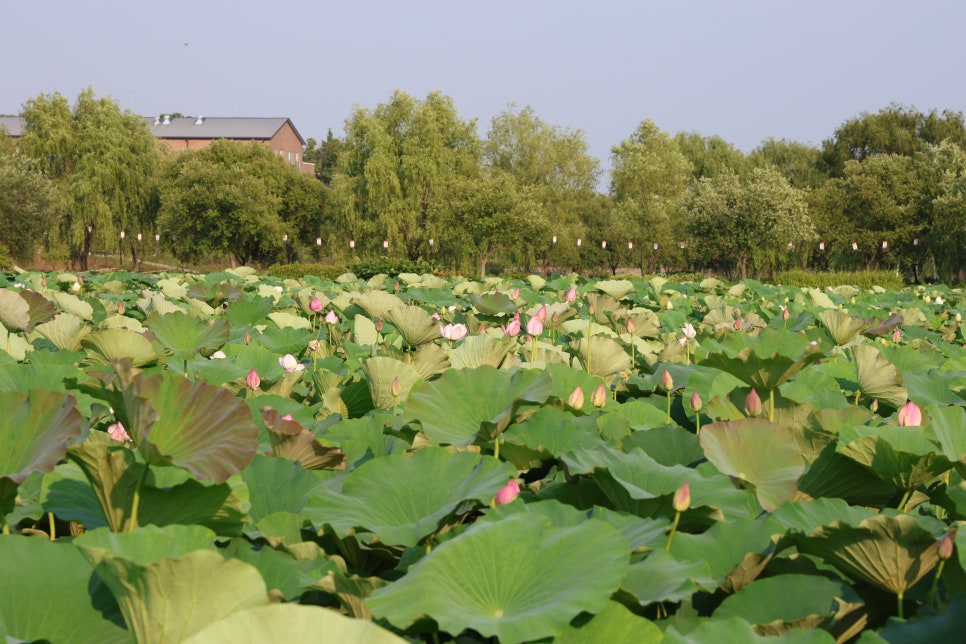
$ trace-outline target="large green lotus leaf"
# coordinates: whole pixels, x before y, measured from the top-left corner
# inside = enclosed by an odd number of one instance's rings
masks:
[[[577,387],[581,387],[584,398],[584,404],[579,411],[589,412],[594,410],[591,399],[594,391],[604,381],[599,377],[593,376],[581,369],[574,369],[562,364],[548,364],[545,371],[551,376],[554,397],[566,402]]]
[[[85,325],[83,321],[75,315],[67,313],[60,313],[51,320],[35,327],[33,333],[33,337],[39,336],[47,339],[59,349],[67,351],[78,351],[82,348],[81,342],[87,334],[91,333],[91,328]]]
[[[853,579],[864,581],[886,591],[901,595],[932,570],[938,562],[937,537],[908,514],[879,514],[861,521],[857,526],[837,524],[820,528],[813,537],[798,542],[799,551],[817,555],[831,563]]]
[[[90,566],[78,549],[71,545],[40,538],[7,535],[0,538],[0,621],[10,637],[28,641],[71,642],[97,644],[130,643],[135,641],[133,634],[124,628],[117,604],[107,587],[93,575]]]
[[[793,377],[805,367],[823,358],[825,353],[816,345],[811,345],[807,336],[800,334],[790,334],[774,329],[766,329],[756,336],[740,333],[730,333],[723,342],[708,340],[702,349],[709,352],[700,358],[700,364],[707,367],[713,367],[729,373],[743,382],[756,388],[761,393],[773,390]]]
[[[751,624],[737,617],[716,619],[702,619],[691,629],[683,633],[673,626],[666,628],[663,644],[705,644],[709,642],[726,642],[734,644],[835,644],[836,640],[829,632],[814,627],[810,630],[792,629],[778,637],[767,635],[759,635]]]
[[[15,335],[13,331],[9,331],[0,324],[0,351],[4,352],[15,361],[20,362],[26,360],[26,354],[33,350],[33,346],[21,335]]]
[[[378,345],[380,339],[380,335],[375,325],[371,319],[359,314],[354,317],[353,328],[353,339],[355,343],[364,346]]]
[[[76,296],[70,293],[58,292],[53,292],[52,296],[54,300],[60,307],[65,312],[73,314],[84,320],[90,322],[93,320],[94,310],[91,304],[82,300]]]
[[[677,425],[672,424],[641,431],[635,431],[621,441],[621,449],[626,452],[636,449],[641,449],[657,462],[665,466],[682,465],[688,465],[702,461],[705,457],[698,436]]]
[[[43,476],[43,487],[42,508],[43,512],[51,512],[61,519],[67,521],[77,521],[89,531],[108,524],[96,494],[79,466],[71,460],[58,465],[53,471]]]
[[[396,295],[380,290],[370,290],[361,295],[355,300],[355,304],[364,310],[372,320],[382,319],[389,310],[399,307],[405,306],[405,303]]]
[[[495,339],[487,335],[481,334],[468,336],[451,353],[451,368],[456,369],[473,369],[484,366],[499,367],[508,353],[513,348],[513,342]]]
[[[549,375],[536,371],[502,371],[489,366],[475,369],[450,369],[437,380],[428,382],[410,396],[403,413],[403,421],[408,422],[419,421],[423,431],[433,443],[446,443],[463,447],[473,443],[482,430],[491,435],[496,435],[507,426],[517,405],[524,402],[542,403],[550,396],[552,384]]]
[[[610,296],[616,300],[620,300],[626,295],[636,290],[632,281],[626,280],[616,280],[612,279],[599,281],[593,286],[598,290]]]
[[[596,336],[589,338],[581,338],[572,343],[574,351],[590,374],[602,377],[607,377],[622,371],[628,371],[631,367],[630,357],[622,346],[613,339]]]
[[[659,602],[669,601],[674,602],[689,598],[701,588],[714,588],[719,581],[712,575],[708,562],[678,560],[662,548],[656,548],[645,559],[630,566],[622,585],[623,589],[633,594],[639,603],[644,606]]]
[[[323,482],[297,463],[284,459],[258,454],[241,475],[249,489],[251,502],[250,516],[255,523],[265,516],[282,511],[297,513],[303,509],[309,494]]]
[[[389,586],[377,590],[366,601],[374,616],[386,619],[399,628],[406,628],[417,618],[424,615],[434,619],[441,629],[455,636],[467,628],[505,642],[520,642],[555,636],[565,630],[569,622],[581,612],[597,613],[606,606],[612,593],[618,588],[628,569],[629,551],[627,543],[616,530],[604,522],[592,519],[573,527],[554,527],[547,517],[531,514],[517,514],[498,522],[477,524],[458,537],[442,544],[414,566],[402,579]]]
[[[481,295],[471,293],[466,296],[477,312],[486,315],[496,315],[513,313],[518,309],[517,305],[504,293],[497,292],[493,293],[485,293]]]
[[[430,342],[421,346],[415,351],[403,353],[406,363],[413,367],[423,380],[429,380],[449,369],[449,349]]]
[[[161,315],[155,312],[150,314],[145,321],[147,327],[152,331],[163,346],[179,359],[186,360],[199,353],[207,355],[215,351],[228,341],[230,334],[228,323],[223,317],[214,318],[210,325],[200,319],[184,313],[176,312]]]
[[[109,364],[113,361],[125,359],[130,359],[136,367],[156,361],[158,356],[149,340],[139,333],[121,328],[114,328],[94,331],[81,340],[81,344],[88,352],[88,362],[100,364]]]
[[[410,456],[394,455],[368,461],[347,475],[340,494],[321,487],[312,493],[302,515],[316,526],[331,525],[340,536],[356,528],[364,528],[378,536],[380,541],[388,545],[415,546],[439,527],[439,522],[453,512],[463,501],[474,500],[486,505],[517,471],[511,466],[491,457],[467,452],[453,453],[443,448],[427,447]]]
[[[96,441],[89,438],[84,443],[71,447],[67,455],[82,469],[99,501],[108,525],[113,531],[122,531],[131,523],[134,492],[142,478],[145,465],[135,462],[134,452],[128,449],[113,449],[111,443]]]
[[[312,325],[311,321],[294,313],[283,311],[275,311],[266,316],[280,328],[311,329]]]
[[[902,384],[907,390],[909,399],[914,400],[920,405],[930,404],[946,406],[960,404],[963,399],[960,394],[964,389],[964,373],[942,372],[936,369],[926,369],[922,371],[914,371],[903,365],[895,364],[902,375]]]
[[[835,498],[820,498],[813,501],[800,501],[785,504],[776,510],[770,517],[770,522],[779,527],[775,531],[800,532],[807,536],[814,534],[824,526],[831,526],[838,523],[856,526],[866,519],[876,515],[869,509],[852,505],[841,499]]]
[[[592,416],[576,417],[571,413],[552,407],[546,407],[540,409],[521,423],[510,425],[501,437],[508,443],[525,447],[541,454],[541,458],[556,458],[563,454],[582,447],[590,447],[600,442],[600,438],[596,431],[597,419]]]
[[[228,359],[239,367],[246,376],[253,368],[263,381],[273,382],[285,375],[285,371],[279,364],[278,355],[255,343],[248,345],[229,343],[222,348]]]
[[[440,324],[426,310],[418,306],[409,305],[393,308],[385,312],[384,319],[396,327],[403,339],[411,346],[418,346],[440,337]]]
[[[282,356],[286,354],[299,355],[307,348],[308,342],[314,338],[311,329],[292,327],[269,327],[252,339],[276,355]]]
[[[229,303],[225,316],[233,327],[253,327],[257,325],[265,325],[268,314],[272,312],[273,306],[273,302],[270,298],[256,297],[252,299],[248,300],[240,300]]]
[[[830,374],[820,369],[820,365],[802,371],[792,380],[785,383],[779,388],[782,396],[800,403],[813,403],[817,409],[823,410],[838,409],[855,409],[845,395],[839,382]]]
[[[859,337],[873,325],[872,321],[859,318],[850,315],[839,309],[833,308],[818,313],[817,317],[828,331],[836,345],[842,346]]]
[[[246,403],[223,388],[162,373],[151,376],[139,375],[135,377],[125,413],[127,420],[125,426],[139,442],[137,446],[150,464],[172,464],[187,470],[197,477],[221,483],[242,470],[250,463],[258,448],[258,428]],[[157,415],[153,422],[143,422],[144,414],[146,405]]]
[[[324,556],[317,556],[313,558],[297,556],[291,552],[268,547],[264,547],[262,543],[254,543],[242,538],[234,538],[227,545],[221,544],[217,551],[227,559],[237,559],[253,566],[258,569],[270,591],[280,592],[286,601],[298,601],[302,594],[316,582],[331,572],[339,571],[338,565]],[[280,513],[270,516],[269,521],[276,516],[289,515],[294,526],[294,535],[300,535],[298,516],[287,513]],[[287,544],[300,544],[298,539],[291,540],[287,538],[283,540]],[[262,534],[271,540],[275,531]],[[299,548],[316,544],[303,542]]]
[[[853,348],[855,371],[859,390],[869,399],[876,399],[896,408],[900,407],[906,403],[908,396],[908,392],[904,386],[902,377],[896,368],[876,347],[869,345],[858,345]]]
[[[422,380],[417,370],[404,362],[389,357],[378,356],[368,359],[361,365],[368,384],[373,405],[377,408],[386,409],[391,409],[404,403],[414,385]],[[398,396],[393,396],[392,391],[393,383],[398,377],[399,391]]]
[[[190,476],[187,472],[174,468],[156,468],[149,473],[149,478],[157,478],[163,473],[168,475],[160,478],[183,478],[178,481],[157,481],[152,485],[142,485],[141,498],[138,509],[138,524],[164,526],[182,524],[204,526],[222,536],[240,535],[248,518],[240,494],[228,483],[206,485]]]
[[[652,622],[636,615],[623,605],[612,600],[604,608],[585,623],[579,625],[571,624],[553,640],[555,644],[585,644],[589,642],[606,642],[610,644],[660,644],[664,638],[662,631]]]
[[[673,539],[670,552],[677,560],[695,562],[705,562],[708,566],[715,586],[725,581],[726,577],[750,554],[754,555],[771,554],[774,528],[768,521],[760,517],[715,522],[707,531],[700,534],[694,534],[679,532]]]
[[[840,431],[837,451],[866,467],[883,480],[891,483],[902,490],[911,490],[927,482],[951,468],[954,464],[941,454],[941,448],[923,436],[914,428],[884,425],[879,427],[860,426],[844,428]]]
[[[759,501],[766,511],[772,511],[784,502],[793,498],[798,488],[798,482],[805,470],[805,463],[792,435],[782,427],[763,419],[750,418],[716,423],[701,428],[700,441],[707,457],[722,473],[744,480],[753,485]]]
[[[938,615],[930,614],[926,611],[910,620],[891,620],[884,626],[873,632],[865,631],[859,641],[863,644],[875,644],[879,642],[894,644],[931,644],[937,642],[953,642],[958,640],[966,630],[966,595],[960,593],[952,596],[944,613]],[[867,637],[870,632],[878,638]]]
[[[213,550],[194,550],[177,559],[169,558],[143,565],[138,564],[128,557],[106,555],[94,569],[113,593],[129,628],[139,643],[159,643],[183,640],[210,625],[240,610],[269,604],[266,585],[257,569],[236,559],[227,560]]]
[[[66,455],[68,442],[80,436],[84,422],[77,409],[74,397],[60,392],[37,389],[26,394],[10,391],[0,391],[0,408],[3,412],[0,422],[0,478],[7,478],[16,483],[22,483],[32,472],[50,472]]]
[[[885,481],[852,459],[835,451],[839,443],[835,442],[829,444],[813,461],[799,483],[799,493],[805,498],[819,499],[825,497],[843,499],[852,504],[871,507],[884,507],[895,495],[898,487]]]
[[[25,331],[29,325],[30,319],[30,308],[28,302],[17,292],[11,289],[0,289],[0,323],[7,329],[11,331]]]
[[[402,644],[406,641],[370,621],[346,617],[333,610],[319,607],[294,604],[273,604],[240,611],[211,625],[185,640],[185,644],[236,644],[240,642],[306,642],[319,641],[320,636],[329,642],[364,642],[368,644]]]
[[[0,390],[27,393],[34,389],[42,389],[48,391],[59,391],[77,395],[77,406],[83,415],[89,415],[90,399],[85,393],[78,394],[74,391],[68,392],[66,383],[72,379],[80,379],[87,376],[78,366],[84,355],[78,352],[58,351],[37,351],[32,353],[30,363],[15,363],[11,362],[0,364]]]
[[[92,566],[96,566],[106,557],[126,557],[139,566],[157,562],[167,557],[178,558],[192,551],[212,548],[216,534],[204,527],[193,525],[171,525],[166,527],[144,526],[131,531],[118,533],[104,527],[83,533],[74,539],[73,543],[80,548]]]
[[[933,406],[928,409],[930,423],[927,429],[930,435],[934,437],[940,445],[944,456],[954,463],[966,463],[966,411],[961,407],[937,407]]]
[[[838,610],[836,599],[845,597],[844,584],[817,575],[797,574],[783,574],[754,581],[737,592],[725,598],[714,614],[715,618],[738,617],[752,624],[762,625],[779,620],[786,623],[792,623],[814,615],[830,619]]]

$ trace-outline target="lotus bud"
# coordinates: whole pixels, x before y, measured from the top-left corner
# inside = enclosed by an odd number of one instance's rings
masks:
[[[315,313],[319,313],[323,307],[322,301],[317,297],[313,297],[309,305],[310,310]]]
[[[747,396],[745,402],[745,411],[747,416],[752,417],[756,417],[760,416],[763,410],[761,400],[756,390],[753,388]]]
[[[377,331],[381,332],[383,328],[383,323],[381,319],[377,319],[374,325]]]
[[[243,340],[244,345],[250,345],[251,343],[251,337],[250,333],[246,331],[244,335]]]
[[[900,342],[901,338],[901,333],[900,331],[897,327],[892,334],[892,338],[893,342],[898,343]]]
[[[870,405],[870,410],[874,413],[878,412],[877,411],[879,406],[878,400],[877,398],[872,401]]]
[[[511,298],[515,300],[519,298],[520,296],[520,291],[519,287],[516,287],[511,293]]]
[[[954,543],[952,537],[953,532],[942,535],[944,536],[938,540],[937,547],[939,558],[943,561],[949,560],[952,556],[954,548]]]
[[[455,324],[440,325],[440,335],[444,338],[453,342],[458,341],[467,335],[468,331],[466,325],[457,323]]]
[[[124,315],[126,309],[124,304],[123,302],[118,304],[118,314],[120,315]]]
[[[74,294],[78,294],[81,290],[81,285],[79,281],[74,283],[70,286],[70,291]]]
[[[596,308],[594,303],[592,302],[591,301],[588,305],[588,313],[591,317],[595,315]]]
[[[259,388],[261,381],[259,376],[255,369],[251,369],[246,379],[246,383],[249,389],[254,390]]]
[[[441,317],[439,312],[434,312],[431,317],[435,320],[437,321],[441,320]]]
[[[591,400],[593,407],[600,408],[605,405],[607,397],[607,391],[604,383],[600,383],[593,393]]]
[[[566,301],[573,303],[577,298],[577,293],[576,288],[572,286],[567,292],[565,296]]]
[[[790,318],[790,311],[788,307],[782,307],[782,316],[784,321],[788,321]]]
[[[518,315],[505,326],[500,326],[508,336],[513,337],[518,336],[521,330],[521,325],[519,319]]]
[[[527,324],[527,333],[531,336],[535,337],[541,335],[543,331],[543,325],[539,317],[535,316],[531,317]]]
[[[330,309],[330,311],[326,314],[325,319],[326,324],[337,324],[339,321],[338,315],[334,312],[336,311]]]
[[[899,410],[898,421],[900,426],[920,426],[922,422],[922,413],[920,409],[913,401],[908,401],[904,407]]]
[[[41,286],[44,288],[46,288],[47,284],[47,278],[45,277],[44,276],[41,280]]]
[[[685,512],[690,507],[691,497],[689,483],[685,482],[675,491],[672,502],[673,508],[676,512]]]
[[[399,293],[400,289],[400,284],[398,280],[394,282],[394,291],[395,293]]]
[[[496,495],[495,500],[495,505],[503,505],[511,503],[520,493],[520,488],[518,483],[514,480],[510,480]]]
[[[108,426],[107,430],[110,436],[115,440],[121,442],[127,442],[132,440],[121,422],[117,422]]]
[[[669,299],[666,306],[667,310],[673,310],[674,307],[672,302]]]
[[[672,391],[674,388],[674,382],[672,377],[668,370],[665,370],[662,375],[661,380],[661,385],[664,390],[668,392]]]
[[[570,395],[567,402],[570,407],[574,409],[582,409],[584,402],[584,395],[581,387],[577,386]]]
[[[629,318],[628,318],[625,325],[628,333],[629,334],[633,335],[635,330],[635,326],[633,320]]]
[[[398,398],[401,393],[401,383],[398,377],[399,376],[395,376],[391,384],[390,389],[391,394],[394,398]]]
[[[691,407],[693,411],[697,413],[700,412],[703,406],[703,402],[700,396],[697,391],[694,391],[691,396],[690,401]]]
[[[957,322],[961,322],[962,320],[962,316],[960,312],[957,312],[954,317],[955,321]]]
[[[741,330],[741,329],[743,325],[743,320],[740,318],[736,318],[734,321],[733,326],[734,330]]]
[[[543,304],[537,312],[536,316],[541,322],[541,323],[545,321],[547,317],[548,313],[546,305],[547,304]]]
[[[308,349],[310,353],[315,353],[321,348],[322,344],[317,340],[314,339],[308,342]]]

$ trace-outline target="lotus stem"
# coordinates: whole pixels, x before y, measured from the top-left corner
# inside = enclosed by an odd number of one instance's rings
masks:
[[[494,458],[499,459],[500,443],[499,438],[495,436],[494,441]]]
[[[903,606],[904,596],[904,592],[900,591],[897,595],[897,615],[899,619],[904,619],[904,610]]]
[[[854,404],[857,406],[859,403],[861,392],[861,390],[857,390],[855,395],[855,399]]]
[[[696,428],[696,436],[700,435],[701,424],[700,419],[700,411],[697,411],[695,416]]]
[[[48,512],[49,530],[50,540],[55,542],[56,538],[56,531],[54,515],[52,512]]]
[[[665,549],[668,553],[670,550],[671,544],[679,523],[681,512],[676,511],[672,527],[670,532],[666,544]]]
[[[905,506],[908,502],[911,495],[911,490],[906,490],[897,507],[900,511],[904,511]]]
[[[591,316],[588,321],[588,333],[587,338],[588,342],[587,355],[587,373],[590,374],[591,372],[591,362],[592,344],[591,340],[593,320]]]
[[[774,423],[775,409],[775,400],[774,389],[769,390],[769,421]]]
[[[131,509],[131,516],[129,520],[128,525],[125,531],[130,532],[139,527],[137,518],[138,514],[140,498],[140,490],[146,480],[149,469],[149,465],[145,463],[144,469],[136,487],[134,491],[133,499]]]
[[[937,569],[928,597],[927,603],[935,606],[935,602],[939,580],[942,574],[945,563],[945,560],[940,559]]]
[[[670,424],[671,422],[671,401],[672,391],[667,391],[666,395],[667,399],[667,423]]]

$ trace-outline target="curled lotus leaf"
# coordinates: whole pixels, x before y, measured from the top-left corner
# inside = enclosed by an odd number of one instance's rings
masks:
[[[272,452],[276,456],[299,462],[305,470],[319,469],[340,470],[345,468],[345,454],[337,447],[326,447],[321,444],[313,433],[294,420],[285,417],[276,410],[266,406],[261,411],[262,418],[269,432],[272,445]]]
[[[388,310],[404,306],[406,304],[396,295],[380,290],[370,290],[360,296],[355,300],[355,304],[361,308],[368,314],[371,319],[382,319]]]
[[[37,389],[26,394],[13,391],[0,391],[0,409],[5,410],[0,419],[0,477],[8,478],[16,483],[22,483],[32,472],[50,472],[66,455],[68,442],[79,436],[82,430],[83,418],[77,409],[74,397],[65,393]]]
[[[426,310],[418,306],[408,305],[401,307],[395,307],[385,312],[384,319],[394,325],[407,343],[412,346],[418,346],[440,337],[438,321],[432,318]]]
[[[616,300],[620,300],[628,294],[636,290],[634,284],[628,280],[615,280],[604,280],[598,281],[595,285],[596,289],[610,296]]]
[[[82,347],[82,341],[92,330],[78,316],[67,313],[60,313],[51,320],[38,325],[34,329],[34,334],[45,338],[58,348],[67,351],[79,351]]]
[[[30,308],[28,302],[17,292],[11,289],[0,289],[0,323],[9,331],[25,331],[30,321]]]
[[[859,391],[869,399],[876,399],[897,408],[901,407],[906,401],[908,397],[908,391],[903,385],[903,379],[896,366],[883,355],[876,347],[869,345],[858,345],[853,348],[853,355]]]
[[[135,366],[140,366],[156,361],[158,356],[150,341],[142,334],[123,328],[113,328],[95,331],[86,336],[81,342],[82,347],[87,349],[88,361],[105,365],[117,360],[130,359]]]

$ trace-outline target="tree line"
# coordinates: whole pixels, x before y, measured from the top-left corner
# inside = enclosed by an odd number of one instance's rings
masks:
[[[492,119],[482,137],[477,122],[460,117],[450,97],[435,91],[421,100],[399,90],[374,108],[357,106],[345,121],[343,138],[309,139],[304,160],[316,163],[316,177],[299,174],[265,146],[219,141],[201,150],[167,152],[140,118],[87,88],[73,104],[59,94],[38,96],[23,105],[24,130],[16,151],[6,136],[0,140],[0,242],[17,261],[30,262],[38,251],[82,270],[97,249],[123,249],[137,260],[148,249],[162,249],[185,263],[210,258],[257,264],[327,259],[345,262],[378,255],[431,260],[455,271],[483,274],[496,263],[527,270],[699,270],[737,277],[768,275],[783,269],[897,269],[914,280],[962,281],[966,275],[966,129],[962,112],[919,111],[899,104],[849,118],[819,146],[768,138],[748,155],[720,137],[691,132],[667,133],[647,119],[612,149],[607,175],[589,151],[583,132],[546,123],[529,107],[510,106]]]

